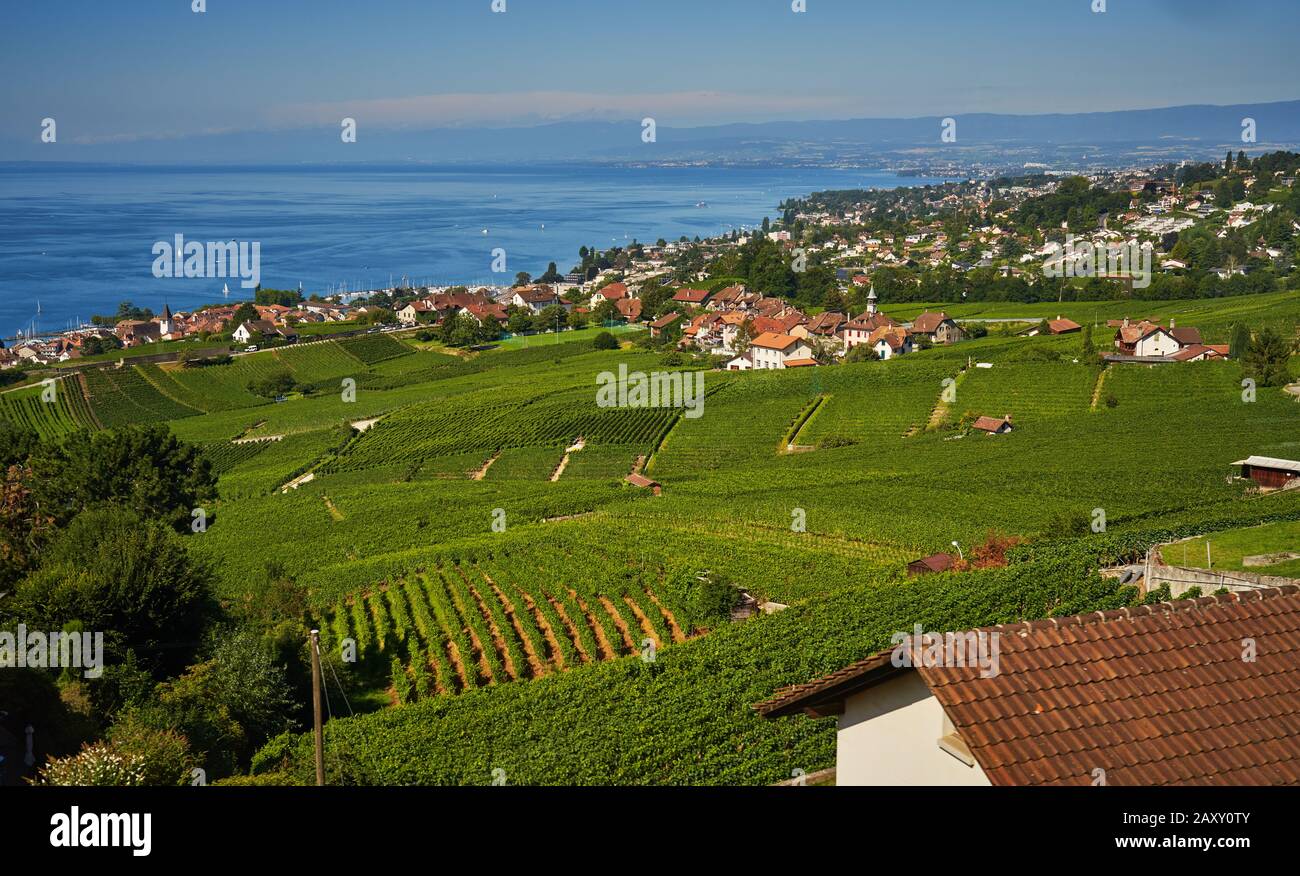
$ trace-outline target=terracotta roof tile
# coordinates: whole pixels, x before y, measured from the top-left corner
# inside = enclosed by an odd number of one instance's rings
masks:
[[[981,679],[978,668],[917,668],[993,785],[1090,784],[1093,769],[1104,768],[1109,785],[1230,784],[1300,784],[1300,588],[1292,586],[987,629],[1001,633],[998,676]],[[906,669],[893,667],[885,651],[810,684],[798,686],[755,708],[767,716],[795,713],[809,702],[827,702],[863,689],[866,683]],[[1256,662],[1241,660],[1241,638],[1254,637],[1260,645]]]

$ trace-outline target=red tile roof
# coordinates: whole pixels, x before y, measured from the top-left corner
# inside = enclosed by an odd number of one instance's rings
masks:
[[[760,334],[752,340],[751,347],[758,347],[783,351],[799,343],[800,339],[788,335],[769,332],[765,332]]]
[[[1288,586],[986,628],[982,632],[999,632],[998,674],[981,678],[981,668],[915,667],[993,785],[1093,784],[1095,769],[1104,770],[1107,785],[1196,785],[1300,784],[1300,587]],[[766,717],[794,714],[853,694],[886,676],[911,669],[893,666],[887,650],[811,683],[789,688],[754,708]],[[1243,660],[1243,639],[1255,642],[1256,659]]]
[[[694,304],[702,304],[709,298],[710,294],[708,290],[700,289],[681,289],[673,296],[672,300],[685,303]]]
[[[990,432],[996,432],[1004,426],[1011,426],[1010,417],[999,419],[986,416],[980,416],[973,424],[973,428]]]
[[[935,332],[941,324],[950,318],[942,311],[937,313],[931,312],[925,312],[919,315],[914,321],[912,327],[912,331],[916,333],[930,334]]]

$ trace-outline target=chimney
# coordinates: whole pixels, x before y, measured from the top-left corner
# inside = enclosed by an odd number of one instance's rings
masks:
[[[1175,319],[1171,318],[1170,323],[1170,329],[1172,329],[1176,327],[1176,323]]]
[[[1123,321],[1123,327],[1128,327],[1129,325],[1129,318],[1126,316]]]

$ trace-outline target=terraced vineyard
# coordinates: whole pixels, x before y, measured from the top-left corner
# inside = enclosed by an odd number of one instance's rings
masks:
[[[441,566],[371,591],[335,606],[322,621],[324,645],[336,654],[348,638],[357,644],[359,662],[390,669],[391,694],[401,703],[559,673],[587,664],[643,652],[649,640],[656,649],[687,639],[673,614],[651,590],[633,585],[612,593],[581,592],[562,582],[539,576],[524,561],[505,556],[491,563]]]
[[[358,469],[390,464],[396,461],[421,461],[444,455],[460,454],[472,449],[491,449],[539,446],[566,446],[581,436],[590,444],[654,446],[676,420],[680,412],[670,408],[597,408],[591,392],[580,397],[573,395],[521,405],[496,405],[466,408],[443,402],[415,406],[385,418],[357,441],[337,463],[338,470]]]
[[[104,428],[161,422],[195,416],[202,412],[164,395],[134,367],[118,368],[92,368],[83,372],[89,403],[95,418]]]
[[[46,388],[42,385],[0,394],[0,418],[33,430],[43,438],[58,438],[80,428],[98,428],[97,424],[86,400],[79,378],[75,375],[59,381],[54,385],[54,402],[47,402],[42,399]]]
[[[220,475],[251,459],[269,447],[274,441],[264,440],[262,441],[247,441],[239,443],[229,442],[211,442],[200,445],[205,455],[212,464],[213,472]]]
[[[397,339],[385,334],[367,334],[336,341],[342,349],[366,365],[372,365],[410,354],[412,349]]]

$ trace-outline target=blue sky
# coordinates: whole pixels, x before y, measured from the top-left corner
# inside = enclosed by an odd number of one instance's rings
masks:
[[[29,139],[45,116],[58,118],[61,137],[84,143],[193,136],[204,132],[282,130],[332,123],[349,114],[380,128],[525,124],[560,119],[656,117],[664,126],[781,119],[917,116],[987,112],[1044,113],[1140,108],[1189,103],[1249,103],[1300,98],[1300,57],[1294,42],[1297,14],[1294,0],[1108,0],[1106,13],[1094,13],[1088,0],[807,0],[807,13],[794,14],[789,0],[507,0],[504,15],[491,12],[491,0],[207,0],[207,13],[194,14],[187,0],[4,0],[0,23],[0,138]]]

